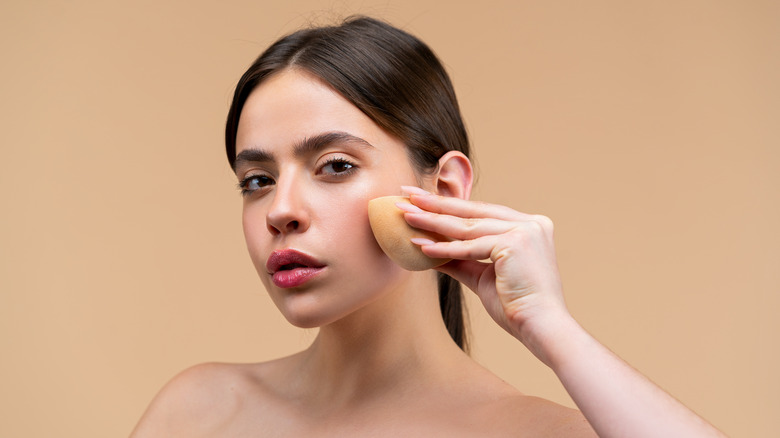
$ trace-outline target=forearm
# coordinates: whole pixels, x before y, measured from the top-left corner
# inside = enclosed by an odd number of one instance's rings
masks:
[[[452,240],[436,242],[424,240],[413,242],[420,245],[424,254],[433,258],[448,258],[454,260],[436,269],[455,278],[477,293],[488,312],[499,325],[514,335],[542,361],[552,368],[592,426],[601,437],[723,437],[721,433],[625,363],[593,338],[572,319],[565,307],[555,255],[552,220],[544,216],[525,214],[500,206],[428,194],[420,189],[406,188],[413,206],[403,208],[408,225],[447,236]],[[493,263],[479,263],[488,258]]]
[[[547,324],[554,329],[533,335],[525,342],[556,374],[568,392],[600,437],[720,437],[724,435],[626,363],[592,337],[568,315],[557,319],[556,324]]]

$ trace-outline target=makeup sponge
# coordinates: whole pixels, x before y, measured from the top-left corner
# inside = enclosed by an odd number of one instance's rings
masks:
[[[437,259],[426,256],[417,245],[413,244],[410,239],[414,237],[420,237],[436,241],[442,241],[447,239],[435,233],[411,227],[404,219],[404,211],[398,208],[395,204],[401,202],[409,202],[408,198],[400,196],[386,196],[371,200],[368,204],[369,221],[375,237],[383,251],[396,263],[406,270],[415,271],[421,271],[442,265],[452,259]]]

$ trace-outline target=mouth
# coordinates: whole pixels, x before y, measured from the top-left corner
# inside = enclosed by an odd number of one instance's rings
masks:
[[[298,263],[289,263],[291,264],[287,264],[280,266],[277,272],[282,271],[288,270],[292,270],[298,268],[305,268],[310,266]]]
[[[288,288],[300,286],[324,270],[325,265],[313,257],[293,249],[286,249],[284,250],[273,251],[267,261],[266,266],[268,272],[272,277],[274,284],[282,288]]]
[[[286,271],[302,268],[320,268],[325,266],[323,264],[313,257],[299,251],[292,249],[281,250],[273,251],[267,261],[266,267],[269,273],[273,275],[277,272]]]

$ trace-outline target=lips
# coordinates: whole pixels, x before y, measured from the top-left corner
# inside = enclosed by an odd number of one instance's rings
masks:
[[[281,288],[289,288],[301,286],[320,273],[324,270],[325,265],[314,258],[301,252],[291,249],[285,249],[272,252],[266,263],[267,272],[272,275],[272,279],[275,285]]]

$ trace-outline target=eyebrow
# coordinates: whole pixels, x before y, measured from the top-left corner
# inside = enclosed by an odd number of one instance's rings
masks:
[[[298,158],[320,151],[335,142],[358,145],[362,148],[375,148],[370,143],[361,138],[345,132],[339,131],[332,131],[319,134],[311,137],[307,137],[293,146],[293,157]],[[272,153],[260,148],[250,148],[244,150],[237,155],[234,161],[233,170],[236,171],[239,165],[245,163],[271,162],[276,161]]]

